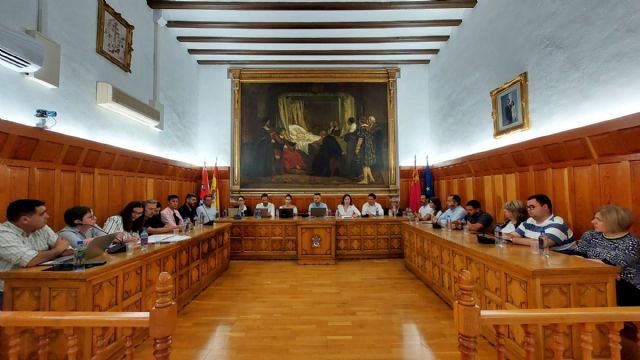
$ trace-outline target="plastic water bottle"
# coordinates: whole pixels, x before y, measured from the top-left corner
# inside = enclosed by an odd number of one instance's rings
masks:
[[[188,221],[187,223],[188,218],[186,217],[184,218],[183,219],[182,228],[182,232],[185,233],[187,233],[188,229]]]
[[[276,209],[275,212],[275,217],[278,218],[279,218],[279,209]]]
[[[84,271],[85,269],[85,254],[86,250],[84,246],[84,241],[82,240],[78,240],[77,242],[77,246],[74,253],[74,271]]]
[[[260,209],[257,208],[255,213],[255,217],[256,219],[260,219],[262,218],[262,214],[260,210]]]
[[[202,227],[201,216],[196,216],[194,220],[194,229],[195,231],[199,231],[201,228]]]
[[[227,217],[228,216],[228,212],[226,208],[225,208],[223,212],[223,217]]]
[[[500,225],[496,225],[495,229],[494,230],[495,243],[497,247],[501,248],[504,247],[504,242],[502,238],[501,227]]]
[[[148,248],[148,240],[149,236],[148,234],[147,227],[144,227],[140,235],[141,252],[142,251],[146,251]]]
[[[547,248],[545,246],[545,242],[546,238],[544,232],[541,232],[538,238],[538,246],[539,254],[542,256],[549,256]]]

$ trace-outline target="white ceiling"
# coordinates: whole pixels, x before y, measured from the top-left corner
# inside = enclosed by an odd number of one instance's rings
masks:
[[[181,40],[188,49],[225,51],[217,54],[192,54],[196,60],[214,60],[224,63],[234,64],[239,63],[256,64],[267,61],[286,61],[289,65],[301,61],[311,62],[315,61],[326,62],[344,61],[364,64],[371,61],[392,64],[398,64],[408,60],[425,64],[435,56],[448,37],[434,41],[416,41],[388,42],[377,39],[373,42],[359,41],[352,38],[382,38],[450,35],[454,26],[414,26],[408,22],[436,20],[464,20],[476,3],[472,0],[389,1],[302,1],[290,2],[268,1],[235,1],[231,2],[178,0],[174,1],[147,0],[148,5],[160,12],[160,16],[168,22],[167,27],[177,37],[208,37],[241,38],[237,39],[217,39],[213,42],[197,39]],[[283,43],[278,39],[271,43],[244,42],[242,38],[285,38],[290,42],[290,38],[328,39],[336,43]],[[282,23],[287,26],[296,23],[306,26],[320,25],[321,29],[262,29],[257,23]],[[325,52],[310,54],[298,53],[260,54],[253,51],[275,51],[279,50],[308,51],[320,50]],[[193,24],[176,24],[176,22],[216,22],[215,27],[193,28]],[[335,7],[358,6],[359,10],[324,10],[323,6]],[[376,28],[383,25],[375,22],[395,22],[391,27]],[[365,22],[373,22],[362,28],[347,28]],[[326,28],[327,22],[346,29]],[[358,54],[357,51],[376,51],[383,51],[379,53]],[[385,10],[375,10],[378,4],[384,4]],[[352,39],[350,43],[339,43],[344,38]],[[395,54],[388,54],[383,50],[396,50]],[[435,54],[424,54],[430,48]],[[406,9],[407,5],[416,8]],[[230,53],[223,50],[236,50]],[[234,28],[239,26],[252,28]],[[261,10],[254,10],[257,5]],[[238,54],[238,50],[245,50]]]

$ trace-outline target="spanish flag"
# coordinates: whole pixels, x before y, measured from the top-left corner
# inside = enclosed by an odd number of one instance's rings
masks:
[[[413,178],[411,184],[410,191],[410,195],[409,206],[413,212],[417,212],[419,210],[420,206],[421,189],[420,182],[419,174],[417,169],[415,157],[414,156],[414,161]]]
[[[215,196],[214,205],[219,212],[220,210],[219,195],[218,180],[219,176],[217,164],[217,157],[214,166],[213,175],[211,183],[211,190],[210,188],[211,194]]]

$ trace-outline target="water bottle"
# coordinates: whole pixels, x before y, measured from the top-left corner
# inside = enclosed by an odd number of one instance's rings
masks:
[[[201,220],[202,216],[196,216],[196,218],[194,220],[194,229],[195,231],[199,231],[201,229],[202,225],[202,224]]]
[[[188,221],[187,223],[188,218],[184,216],[182,226],[182,231],[183,233],[187,233],[188,229]]]
[[[262,215],[262,214],[259,208],[257,208],[255,214],[256,219],[261,219]]]
[[[538,246],[539,254],[542,256],[548,256],[548,250],[545,246],[545,236],[543,231],[539,236],[538,239]]]
[[[504,247],[504,242],[502,238],[501,226],[497,224],[494,230],[495,243],[497,247],[501,248]]]
[[[84,246],[84,241],[82,240],[78,240],[77,242],[77,246],[74,253],[74,271],[84,271],[85,269],[85,254],[86,250]]]
[[[148,234],[147,227],[143,227],[143,229],[141,233],[140,232],[140,237],[141,251],[146,251],[148,248],[148,240],[149,236]]]
[[[276,209],[275,212],[275,217],[278,218],[279,218],[279,209]]]
[[[228,210],[225,208],[223,212],[223,217],[227,217],[228,215]],[[241,215],[242,217],[242,212]]]

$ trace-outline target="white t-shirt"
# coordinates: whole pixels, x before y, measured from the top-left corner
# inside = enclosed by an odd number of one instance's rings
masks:
[[[356,216],[354,215],[360,216],[361,214],[359,210],[353,205],[349,205],[349,206],[346,210],[342,204],[339,204],[336,211],[336,215],[337,217],[344,216]]]
[[[427,204],[428,205],[421,206],[418,211],[420,215],[420,217],[424,218],[427,214],[433,215],[434,212],[432,208]]]

